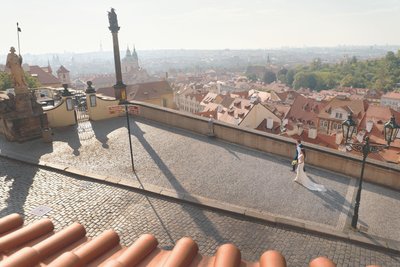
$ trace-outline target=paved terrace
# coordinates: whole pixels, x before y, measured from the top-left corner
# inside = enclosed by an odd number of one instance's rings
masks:
[[[61,172],[0,158],[0,217],[16,212],[25,215],[26,226],[44,217],[52,220],[57,232],[76,221],[84,225],[89,237],[94,237],[111,228],[115,230],[121,238],[121,243],[127,246],[132,244],[143,233],[151,233],[158,239],[161,248],[171,250],[178,239],[189,235],[199,246],[200,253],[211,256],[215,254],[217,247],[225,243],[232,242],[241,250],[243,260],[257,261],[263,252],[269,249],[279,250],[285,257],[289,267],[307,266],[311,259],[324,255],[328,257],[340,266],[364,266],[377,263],[381,266],[400,266],[400,256],[392,253],[383,252],[331,238],[326,238],[303,231],[247,219],[242,216],[215,211],[154,194],[139,192],[122,187],[94,181],[75,175],[66,175]],[[45,216],[34,216],[31,211],[42,204],[52,209]]]
[[[124,117],[105,121],[84,123],[76,127],[55,130],[53,145],[37,140],[20,144],[7,142],[2,138],[0,142],[1,153],[33,162],[50,163],[61,168],[76,172],[98,174],[112,182],[142,187],[151,191],[204,203],[252,216],[276,220],[294,225],[311,225],[338,232],[349,233],[351,204],[356,196],[355,180],[311,166],[307,166],[307,172],[313,180],[324,185],[329,190],[324,193],[312,192],[292,181],[295,175],[290,169],[290,160],[228,143],[150,121],[131,118],[132,143],[136,173],[132,172],[130,161],[126,122]],[[359,221],[365,228],[367,239],[373,243],[381,243],[380,239],[400,241],[400,192],[365,182],[362,196]]]

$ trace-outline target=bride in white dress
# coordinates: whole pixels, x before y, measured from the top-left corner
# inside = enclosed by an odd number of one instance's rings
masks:
[[[303,147],[298,157],[298,162],[297,173],[296,177],[294,181],[299,183],[310,190],[324,192],[326,191],[326,188],[322,185],[313,182],[309,179],[304,171],[304,159],[305,151]]]

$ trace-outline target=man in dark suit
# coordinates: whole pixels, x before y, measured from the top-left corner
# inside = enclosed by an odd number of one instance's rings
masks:
[[[297,164],[298,156],[300,154],[301,150],[303,147],[302,143],[301,145],[301,141],[299,138],[296,143],[296,153],[294,158],[292,162],[292,171],[294,172],[296,168]]]

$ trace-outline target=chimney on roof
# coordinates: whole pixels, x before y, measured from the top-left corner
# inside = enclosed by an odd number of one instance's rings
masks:
[[[303,125],[302,123],[298,123],[297,126],[298,135],[301,136],[301,134],[302,134],[304,130]]]
[[[267,118],[266,123],[266,128],[271,130],[273,127],[273,119],[271,118]]]
[[[366,133],[366,132],[362,130],[363,131],[359,131],[356,137],[357,141],[360,143],[362,143],[364,141],[364,137]]]
[[[368,120],[366,123],[366,129],[368,133],[370,133],[372,129],[373,125],[373,121],[372,120]]]
[[[337,134],[336,132],[336,137],[335,142],[338,146],[339,145],[342,143],[343,139],[343,134],[342,132],[338,132]]]
[[[240,122],[240,118],[237,116],[233,118],[235,119],[235,125],[237,125],[238,126]]]
[[[308,138],[312,139],[316,139],[317,135],[317,129],[313,127],[309,129],[308,134]]]

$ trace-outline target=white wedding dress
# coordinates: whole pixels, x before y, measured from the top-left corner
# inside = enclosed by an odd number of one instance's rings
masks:
[[[295,179],[294,180],[294,181],[299,183],[310,190],[315,191],[325,192],[326,190],[326,188],[322,185],[312,182],[307,176],[303,169],[304,169],[304,161],[303,159],[304,155],[302,154],[300,154],[298,158],[298,162],[302,162],[303,163],[299,163],[297,169],[297,174]]]

